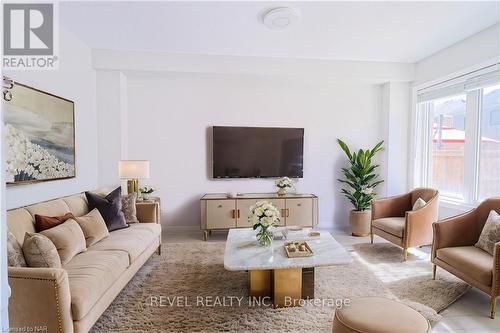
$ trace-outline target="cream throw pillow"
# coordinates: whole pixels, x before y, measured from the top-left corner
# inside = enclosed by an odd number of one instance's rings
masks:
[[[8,265],[10,267],[26,267],[27,265],[23,253],[21,246],[13,234],[9,231],[7,231],[7,243]]]
[[[57,250],[55,246],[51,240],[45,236],[39,233],[30,233],[26,232],[22,248],[28,267],[38,267],[57,268],[61,268],[61,261]]]
[[[422,198],[418,198],[413,205],[412,210],[414,211],[419,209],[425,206],[426,204],[426,203]]]
[[[136,205],[137,193],[133,192],[135,193],[128,194],[121,197],[122,207],[122,212],[124,213],[125,219],[128,224],[133,223],[139,223],[137,216]]]
[[[84,233],[77,222],[72,219],[70,219],[65,222],[55,227],[42,231],[41,234],[49,238],[54,244],[60,257],[62,266],[66,265],[76,254],[86,251],[86,245]]]
[[[92,245],[96,243],[104,238],[109,236],[109,232],[105,223],[105,222],[97,208],[95,208],[87,214],[80,217],[76,217],[76,221],[82,229],[85,239],[86,243],[86,247],[90,247]]]
[[[478,241],[475,246],[493,255],[494,255],[494,251],[495,243],[500,241],[500,216],[495,210],[491,210],[482,231]]]

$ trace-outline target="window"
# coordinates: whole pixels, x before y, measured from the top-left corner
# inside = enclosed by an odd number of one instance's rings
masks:
[[[432,171],[429,186],[440,189],[443,195],[447,195],[459,199],[463,199],[464,187],[464,158],[465,132],[466,95],[460,95],[432,101],[432,134],[431,157],[430,167]]]
[[[417,91],[415,134],[415,150],[414,181],[416,186],[425,186],[437,188],[444,199],[471,204],[493,196],[500,196],[500,71],[491,71],[477,75],[459,79],[450,84],[438,86],[431,89]]]
[[[480,152],[479,153],[479,199],[483,199],[494,196],[500,195],[500,84],[482,89],[481,93],[481,97],[480,133],[481,137],[479,145]]]

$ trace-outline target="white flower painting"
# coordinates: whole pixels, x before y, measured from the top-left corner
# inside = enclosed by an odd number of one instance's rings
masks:
[[[16,83],[12,91],[12,101],[4,101],[4,136],[3,140],[5,155],[6,184],[20,184],[40,181],[62,179],[75,177],[74,109],[74,105],[71,101]]]

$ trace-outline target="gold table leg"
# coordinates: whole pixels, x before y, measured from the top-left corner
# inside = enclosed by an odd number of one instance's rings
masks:
[[[249,270],[249,276],[250,296],[259,297],[271,296],[271,276],[272,270]]]
[[[283,307],[298,306],[302,295],[302,268],[294,268],[292,269],[278,269],[274,270],[273,293],[273,302],[275,307]]]

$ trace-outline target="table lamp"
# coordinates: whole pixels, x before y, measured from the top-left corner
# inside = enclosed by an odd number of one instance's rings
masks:
[[[150,162],[146,160],[120,160],[119,163],[119,177],[122,179],[127,179],[127,190],[128,194],[136,192],[139,198],[139,179],[146,179],[150,177]]]

